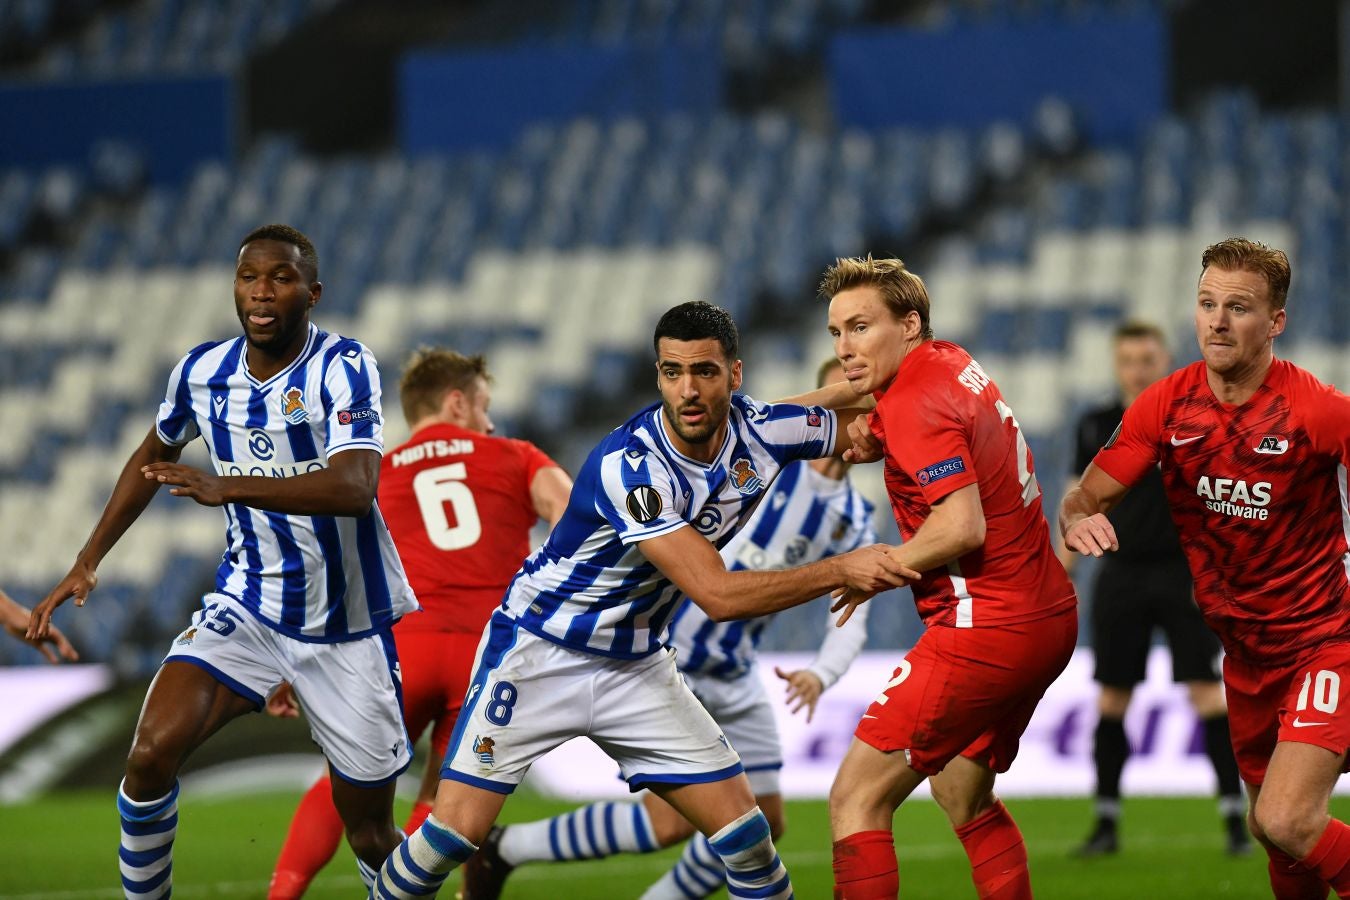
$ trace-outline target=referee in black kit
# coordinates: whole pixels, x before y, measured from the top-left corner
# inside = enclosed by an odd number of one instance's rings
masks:
[[[1226,705],[1218,668],[1220,642],[1204,623],[1192,594],[1192,581],[1164,496],[1161,476],[1156,469],[1131,490],[1109,516],[1119,538],[1120,550],[1102,559],[1092,590],[1091,629],[1096,664],[1094,678],[1100,684],[1099,717],[1094,736],[1094,758],[1097,774],[1095,827],[1086,842],[1074,851],[1075,856],[1090,858],[1119,850],[1118,822],[1121,814],[1120,777],[1130,750],[1123,723],[1135,686],[1145,679],[1146,662],[1155,627],[1164,630],[1172,656],[1174,681],[1186,684],[1190,701],[1202,724],[1205,748],[1218,777],[1220,811],[1226,827],[1228,852],[1237,856],[1251,851],[1238,772],[1231,745]],[[1120,424],[1125,409],[1148,386],[1170,372],[1170,359],[1162,330],[1151,324],[1127,321],[1113,333],[1114,366],[1121,396],[1115,403],[1087,412],[1078,423],[1071,487]],[[1061,557],[1071,575],[1079,554],[1063,551]]]

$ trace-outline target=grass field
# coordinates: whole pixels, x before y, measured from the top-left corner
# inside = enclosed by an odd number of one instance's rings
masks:
[[[1127,801],[1123,853],[1107,860],[1073,861],[1067,854],[1089,829],[1090,808],[1088,800],[1011,800],[1008,804],[1026,835],[1038,898],[1189,900],[1269,897],[1263,854],[1235,860],[1225,857],[1213,800],[1132,798]],[[31,900],[88,900],[121,898],[116,867],[117,824],[111,791],[55,794],[33,804],[0,808],[0,857],[9,862],[1,897]],[[184,798],[180,806],[180,833],[175,848],[175,897],[263,898],[268,877],[297,794],[262,794],[228,798]],[[903,898],[973,898],[965,856],[934,803],[918,800],[902,808],[895,821]],[[595,862],[524,867],[511,876],[506,897],[622,900],[637,895],[676,858],[673,850],[658,855],[625,857]],[[830,857],[827,815],[824,802],[796,802],[789,804],[789,832],[779,846],[792,874],[797,896],[809,900],[830,897]],[[349,851],[344,847],[309,892],[313,898],[354,898],[362,891]],[[521,821],[564,810],[565,805],[522,794],[509,800],[503,821]],[[1350,801],[1338,799],[1332,811],[1343,818],[1350,814]]]

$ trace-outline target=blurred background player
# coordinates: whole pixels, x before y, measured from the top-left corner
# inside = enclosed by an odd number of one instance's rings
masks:
[[[50,663],[57,664],[63,660],[75,662],[79,660],[79,655],[61,631],[52,626],[43,637],[30,639],[27,635],[31,614],[29,609],[11,598],[7,593],[0,589],[0,625],[12,636],[31,645],[40,652]]]
[[[423,612],[404,617],[393,630],[402,676],[404,714],[410,741],[415,744],[429,724],[433,726],[429,762],[404,833],[416,831],[431,809],[446,748],[469,683],[473,658],[483,628],[529,550],[530,530],[541,517],[552,527],[563,514],[572,480],[553,460],[529,442],[492,436],[490,377],[483,356],[468,357],[445,349],[421,349],[409,359],[400,383],[400,401],[412,437],[385,455],[381,467],[379,505]],[[269,891],[270,900],[299,897],[336,850],[343,829],[326,778],[315,783],[300,802],[276,865]]]
[[[492,900],[500,895],[502,883],[513,868],[526,862],[596,859],[617,853],[652,852],[692,837],[676,866],[642,896],[648,900],[708,897],[725,883],[725,871],[707,839],[656,794],[648,792],[636,803],[598,802],[543,821],[495,828],[465,869],[465,900]],[[669,639],[686,682],[739,754],[757,804],[765,814],[775,841],[785,832],[786,818],[779,784],[782,750],[771,702],[759,678],[756,657],[759,640],[772,617],[718,623],[687,597],[672,616]],[[786,465],[747,523],[720,551],[728,570],[785,569],[878,543],[872,523],[873,506],[848,481],[849,464],[836,456]],[[812,719],[819,697],[845,673],[867,640],[864,607],[842,628],[828,628],[817,656],[808,667],[790,672],[774,669],[786,683],[786,702]],[[818,371],[817,386],[844,380],[839,361],[829,359]]]
[[[1268,874],[1277,900],[1325,897],[1329,886],[1341,898],[1350,897],[1350,826],[1328,815],[1328,803],[1350,749],[1350,576],[1347,569],[1347,466],[1350,462],[1350,399],[1291,363],[1274,358],[1273,341],[1285,332],[1291,269],[1285,253],[1258,242],[1233,237],[1205,248],[1194,311],[1195,332],[1203,359],[1150,386],[1125,411],[1121,426],[1087,468],[1078,486],[1061,503],[1060,528],[1069,549],[1099,557],[1121,547],[1108,513],[1142,477],[1160,466],[1165,493],[1192,573],[1196,600],[1225,647],[1223,670],[1235,756],[1251,800],[1248,825],[1269,856]]]
[[[321,331],[308,320],[322,293],[316,252],[308,238],[289,226],[272,225],[253,230],[239,245],[233,295],[243,337],[200,344],[175,366],[155,424],[126,464],[104,511],[71,570],[33,611],[28,638],[46,637],[54,609],[73,596],[80,607],[97,584],[96,568],[165,483],[173,495],[226,509],[227,543],[213,590],[167,654],[144,700],[119,794],[122,884],[127,896],[146,900],[170,896],[180,768],[194,750],[232,719],[262,709],[266,695],[288,680],[308,710],[312,734],[329,761],[333,798],[366,883],[400,838],[391,818],[395,780],[412,759],[401,717],[396,657],[389,629],[399,616],[418,608],[375,501],[382,446],[379,376],[374,356],[357,341]],[[206,442],[215,473],[176,464],[183,447],[199,435]]]
[[[859,415],[788,404],[760,404],[742,395],[737,329],[727,311],[697,300],[673,307],[660,318],[652,338],[661,403],[648,406],[604,438],[583,465],[562,520],[513,581],[502,608],[493,613],[476,659],[473,683],[450,744],[432,814],[389,858],[375,886],[380,896],[400,898],[432,895],[488,834],[504,802],[536,759],[573,737],[586,735],[615,760],[632,788],[651,788],[707,836],[726,869],[730,897],[787,898],[793,889],[735,751],[680,677],[673,654],[662,645],[665,629],[681,595],[691,598],[716,620],[762,615],[805,602],[842,583],[865,591],[897,586],[918,574],[897,564],[877,545],[786,571],[728,571],[716,548],[742,527],[767,486],[788,461],[837,455],[848,439],[839,425]]]
[[[1117,852],[1121,774],[1130,751],[1123,721],[1136,685],[1143,682],[1154,629],[1161,628],[1168,639],[1175,681],[1186,685],[1188,696],[1203,729],[1204,747],[1217,775],[1220,813],[1226,826],[1228,852],[1239,855],[1250,850],[1239,777],[1229,734],[1226,704],[1218,670],[1221,642],[1204,622],[1193,595],[1191,577],[1166,502],[1160,473],[1154,468],[1109,514],[1118,535],[1123,536],[1121,551],[1103,560],[1093,581],[1091,618],[1096,680],[1100,683],[1099,720],[1094,733],[1094,761],[1096,769],[1096,825],[1086,842],[1074,854],[1086,857]],[[1145,388],[1167,375],[1171,367],[1165,337],[1156,325],[1137,321],[1121,324],[1113,334],[1113,360],[1119,395],[1115,401],[1082,414],[1076,430],[1076,452],[1068,491],[1077,486],[1077,478],[1119,425],[1124,412]],[[1071,575],[1080,554],[1065,550],[1060,556]]]
[[[829,300],[828,326],[852,393],[877,396],[876,411],[854,429],[862,445],[884,449],[886,485],[904,543],[890,552],[893,559],[925,574],[913,587],[917,609],[928,628],[862,718],[830,792],[836,898],[894,898],[900,888],[891,822],[896,809],[925,778],[965,849],[980,897],[1031,898],[1026,848],[1017,825],[993,792],[996,773],[1008,771],[1037,702],[1070,660],[1077,635],[1077,604],[1074,590],[1052,549],[1031,454],[1012,411],[991,379],[961,346],[933,339],[926,287],[899,259],[841,259],[825,273],[820,293]],[[835,605],[848,615],[871,595],[846,591]]]

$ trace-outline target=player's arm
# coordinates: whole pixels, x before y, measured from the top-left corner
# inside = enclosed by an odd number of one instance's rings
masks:
[[[31,616],[30,610],[7,595],[4,591],[0,589],[0,624],[11,635],[28,643],[41,652],[50,663],[57,664],[63,660],[78,661],[79,655],[60,630],[53,626],[49,628],[47,636],[40,639],[28,639],[27,634]]]
[[[550,528],[557,525],[567,507],[572,487],[572,480],[565,470],[557,466],[548,466],[538,470],[531,480],[529,488],[532,505],[538,516],[549,523]]]
[[[1106,515],[1124,496],[1129,488],[1093,463],[1087,467],[1078,485],[1067,493],[1060,504],[1059,527],[1066,549],[1085,556],[1101,557],[1105,552],[1117,550],[1119,546],[1114,529]]]
[[[730,572],[714,546],[691,527],[681,527],[671,532],[641,541],[638,546],[646,558],[714,621],[724,621],[761,616],[804,603],[840,587],[876,592],[918,581],[920,574],[890,558],[885,545],[874,545],[793,569],[769,571],[747,570]]]
[[[170,494],[189,498],[206,507],[235,503],[257,509],[292,515],[317,515],[359,517],[369,512],[377,493],[381,455],[377,450],[354,447],[329,456],[327,468],[286,478],[274,478],[258,476],[219,476],[195,468],[174,463],[158,463],[144,467],[144,479],[171,485]]]
[[[836,411],[840,411],[849,408],[857,408],[863,411],[869,411],[877,405],[872,395],[868,394],[860,396],[847,381],[831,383],[810,392],[783,399],[776,403],[792,404],[804,406],[817,406]]]
[[[160,482],[147,479],[143,472],[147,466],[172,464],[181,454],[181,447],[167,444],[159,436],[156,429],[152,427],[125,465],[99,520],[68,574],[58,584],[33,610],[25,637],[29,641],[47,639],[52,633],[50,618],[55,609],[74,595],[77,606],[83,606],[88,595],[97,584],[96,569],[100,562],[145,509],[160,486]]]
[[[1056,554],[1068,574],[1072,576],[1080,554],[1068,548],[1061,533],[1055,528],[1053,536]],[[1080,479],[1072,477],[1067,480],[1064,491],[1065,497],[1080,485]]]

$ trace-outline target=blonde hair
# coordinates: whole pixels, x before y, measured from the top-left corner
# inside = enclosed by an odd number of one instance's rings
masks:
[[[1206,248],[1202,255],[1202,272],[1212,265],[1226,271],[1246,271],[1263,276],[1267,283],[1272,309],[1285,309],[1291,278],[1291,267],[1286,253],[1260,242],[1235,237],[1218,242]]]
[[[426,416],[438,413],[445,395],[454,390],[471,393],[480,377],[490,382],[491,378],[486,369],[486,361],[483,355],[469,357],[452,350],[440,348],[422,347],[413,352],[406,363],[400,382],[400,401],[406,421],[411,424]]]
[[[861,287],[873,287],[878,290],[887,308],[898,318],[903,318],[910,312],[917,312],[921,325],[921,336],[925,341],[934,337],[930,322],[930,301],[923,279],[905,268],[903,261],[897,258],[874,259],[870,254],[864,258],[839,258],[826,271],[819,287],[819,295],[828,300],[846,290]]]

